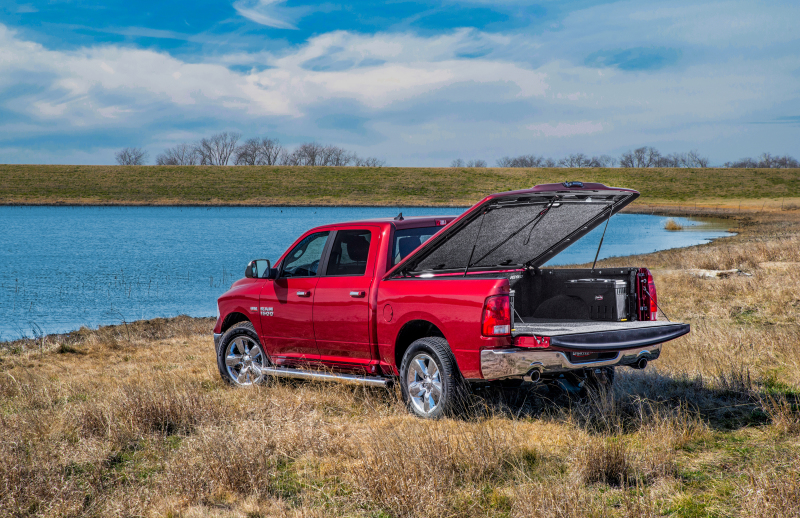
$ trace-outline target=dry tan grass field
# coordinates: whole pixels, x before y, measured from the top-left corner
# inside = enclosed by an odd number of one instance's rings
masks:
[[[543,389],[489,392],[472,397],[472,410],[462,418],[430,422],[407,415],[397,392],[317,383],[277,382],[249,390],[230,389],[221,382],[215,363],[210,319],[174,318],[76,332],[70,335],[2,344],[0,355],[0,516],[232,516],[508,517],[800,516],[800,214],[795,210],[732,216],[729,224],[741,234],[709,245],[602,263],[646,265],[655,271],[660,304],[671,319],[691,322],[692,334],[667,344],[661,358],[643,371],[619,369],[613,393],[577,400]],[[749,274],[717,278],[695,277],[689,269],[740,270]]]

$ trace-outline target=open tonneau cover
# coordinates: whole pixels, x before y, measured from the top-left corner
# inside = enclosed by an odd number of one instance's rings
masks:
[[[637,191],[592,183],[566,182],[562,184],[542,184],[529,189],[490,195],[467,211],[406,257],[394,268],[385,277],[472,271],[491,271],[501,269],[520,269],[540,266],[616,213],[639,196]]]
[[[550,337],[550,345],[559,347],[589,349],[622,349],[643,347],[671,340],[689,333],[691,327],[687,324],[664,321],[636,321],[620,322],[573,320],[553,320],[525,319],[525,322],[515,322],[512,332],[512,336],[529,336]]]

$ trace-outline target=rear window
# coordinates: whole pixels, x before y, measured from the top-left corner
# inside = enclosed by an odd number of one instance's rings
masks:
[[[392,267],[398,263],[409,254],[423,243],[429,239],[444,227],[439,226],[415,228],[408,229],[396,230],[394,236],[392,263]]]

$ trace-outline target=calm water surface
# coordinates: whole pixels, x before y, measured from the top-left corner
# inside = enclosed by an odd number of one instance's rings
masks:
[[[303,231],[321,224],[378,217],[393,217],[401,210],[405,216],[460,214],[464,208],[248,208],[107,207],[0,207],[0,341],[34,336],[132,320],[187,314],[193,316],[216,316],[216,298],[241,276],[248,261],[257,258],[276,259]],[[727,234],[723,229],[683,218],[674,218],[687,229],[678,233],[663,230],[666,217],[620,213],[611,219],[599,258],[643,253],[704,243]],[[592,262],[602,231],[602,225],[551,261],[551,265]]]

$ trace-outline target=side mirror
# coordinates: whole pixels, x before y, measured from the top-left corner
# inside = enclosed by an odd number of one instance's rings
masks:
[[[277,269],[271,268],[271,264],[269,260],[265,259],[258,259],[250,262],[245,269],[245,278],[252,278],[275,279],[277,276]]]

